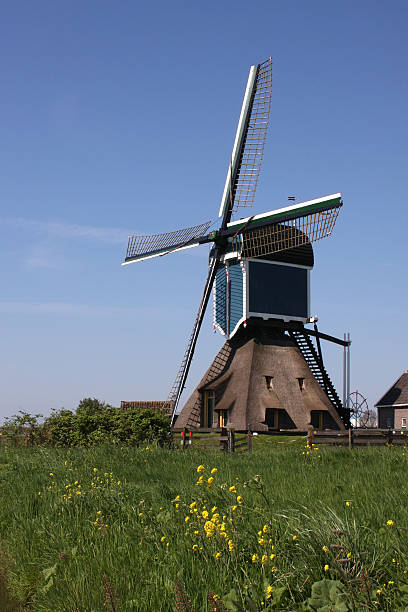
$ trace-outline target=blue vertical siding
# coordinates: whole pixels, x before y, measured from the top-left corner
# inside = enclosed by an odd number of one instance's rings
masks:
[[[221,266],[216,272],[215,291],[215,320],[217,325],[222,329],[225,334],[227,334],[227,322],[226,301],[227,279],[226,271],[225,266]]]
[[[243,276],[241,267],[239,262],[229,264],[230,290],[230,332],[233,332],[236,325],[243,316],[244,315],[243,302]]]

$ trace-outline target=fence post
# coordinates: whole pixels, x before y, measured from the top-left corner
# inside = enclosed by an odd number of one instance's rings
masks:
[[[350,450],[353,446],[353,434],[351,426],[348,430],[348,444]]]
[[[228,441],[222,440],[221,438],[220,443],[220,449],[226,452],[228,451]],[[226,428],[222,426],[221,431],[221,437],[227,437],[228,433]]]
[[[183,451],[185,449],[186,429],[185,426],[181,432],[181,447]]]
[[[251,431],[248,431],[248,443],[247,441],[248,448],[248,452],[251,453],[252,453],[252,435]]]
[[[313,425],[309,425],[308,427],[307,438],[307,444],[309,448],[311,448],[313,444],[314,429]]]
[[[189,445],[192,446],[193,442],[193,433],[190,429],[189,434]]]
[[[234,439],[234,431],[231,427],[229,430],[228,428],[228,452],[234,452],[235,448]]]

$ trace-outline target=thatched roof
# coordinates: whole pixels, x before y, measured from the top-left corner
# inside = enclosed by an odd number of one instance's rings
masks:
[[[178,426],[200,427],[201,394],[207,390],[215,390],[215,411],[228,410],[228,426],[241,430],[263,431],[268,429],[265,419],[267,409],[284,410],[294,430],[307,430],[311,415],[310,410],[322,411],[327,414],[334,426],[344,430],[344,426],[337,412],[313,375],[301,353],[292,340],[283,331],[266,326],[262,321],[253,326],[248,325],[248,330],[242,329],[229,341],[227,341],[185,405],[178,418]],[[303,381],[302,390],[299,381]]]
[[[408,370],[406,370],[388,390],[375,405],[375,407],[389,407],[408,406]]]

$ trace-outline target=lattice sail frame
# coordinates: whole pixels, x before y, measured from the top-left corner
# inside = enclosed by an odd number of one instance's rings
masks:
[[[252,208],[260,172],[269,121],[272,89],[272,59],[270,58],[259,65],[256,81],[256,86],[242,156],[236,181],[233,190],[233,213],[240,208]]]
[[[150,235],[135,235],[129,237],[125,261],[128,262],[164,254],[175,250],[179,250],[193,246],[194,240],[199,238],[205,234],[211,225],[212,221],[207,221],[197,225],[166,233]]]
[[[242,257],[249,258],[257,258],[300,246],[317,241],[326,237],[331,234],[341,207],[336,207],[329,210],[316,212],[300,217],[295,218],[282,223],[277,223],[247,231],[244,233],[233,237],[233,242],[234,248],[240,252]]]

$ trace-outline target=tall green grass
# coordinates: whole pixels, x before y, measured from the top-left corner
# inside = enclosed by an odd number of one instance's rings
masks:
[[[246,610],[396,610],[408,609],[408,549],[407,458],[403,449],[389,448],[356,450],[323,448],[308,453],[303,443],[275,445],[256,445],[252,455],[190,450],[185,452],[157,448],[101,447],[89,449],[15,449],[0,445],[0,534],[4,575],[7,566],[10,588],[15,597],[35,610],[85,612],[108,610],[176,610],[175,583],[180,583],[197,611],[210,609],[207,598],[209,590],[219,596],[231,610],[235,599]],[[312,593],[312,585],[324,580]]]

